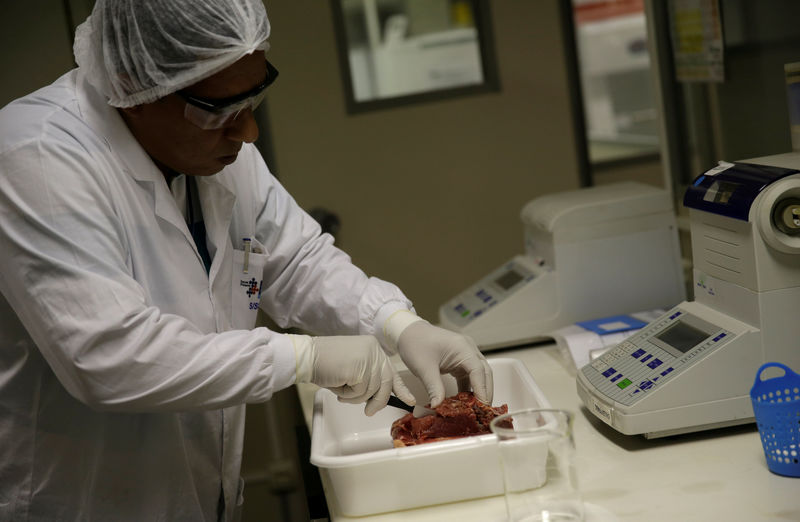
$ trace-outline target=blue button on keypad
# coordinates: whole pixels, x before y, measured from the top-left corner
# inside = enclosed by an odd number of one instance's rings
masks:
[[[652,369],[654,369],[656,368],[662,364],[662,361],[657,358],[655,358],[646,365]]]

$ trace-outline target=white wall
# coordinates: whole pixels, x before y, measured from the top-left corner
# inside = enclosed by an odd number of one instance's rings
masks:
[[[557,0],[506,0],[490,2],[501,91],[351,115],[347,114],[329,2],[294,0],[290,2],[266,1],[273,29],[269,57],[282,74],[267,96],[278,176],[304,208],[323,206],[339,214],[342,224],[339,243],[368,273],[397,283],[414,302],[421,315],[435,321],[439,305],[512,256],[522,252],[522,227],[518,215],[524,203],[541,194],[577,188],[579,179]]]

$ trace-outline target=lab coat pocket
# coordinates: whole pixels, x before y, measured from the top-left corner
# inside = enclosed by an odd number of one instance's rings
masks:
[[[249,247],[245,240],[245,249],[233,249],[232,282],[231,286],[232,290],[231,302],[232,306],[231,316],[232,326],[235,329],[253,329],[256,323],[263,282],[263,271],[267,257],[264,249],[256,240],[251,240]]]

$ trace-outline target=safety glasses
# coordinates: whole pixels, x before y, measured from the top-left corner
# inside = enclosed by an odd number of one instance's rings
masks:
[[[175,93],[186,102],[184,113],[186,119],[200,128],[206,130],[222,128],[236,119],[242,110],[254,110],[264,100],[266,88],[274,82],[278,75],[278,71],[270,62],[266,60],[267,76],[263,83],[248,91],[232,97],[221,99],[208,99],[195,97],[180,91]]]

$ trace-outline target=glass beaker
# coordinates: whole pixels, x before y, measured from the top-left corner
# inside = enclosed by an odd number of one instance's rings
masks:
[[[584,507],[578,486],[574,462],[574,444],[572,430],[573,415],[568,411],[553,409],[526,409],[512,412],[496,417],[490,424],[491,431],[497,435],[499,452],[503,471],[505,497],[508,519],[513,522],[532,521],[550,522],[563,521],[584,521]]]

